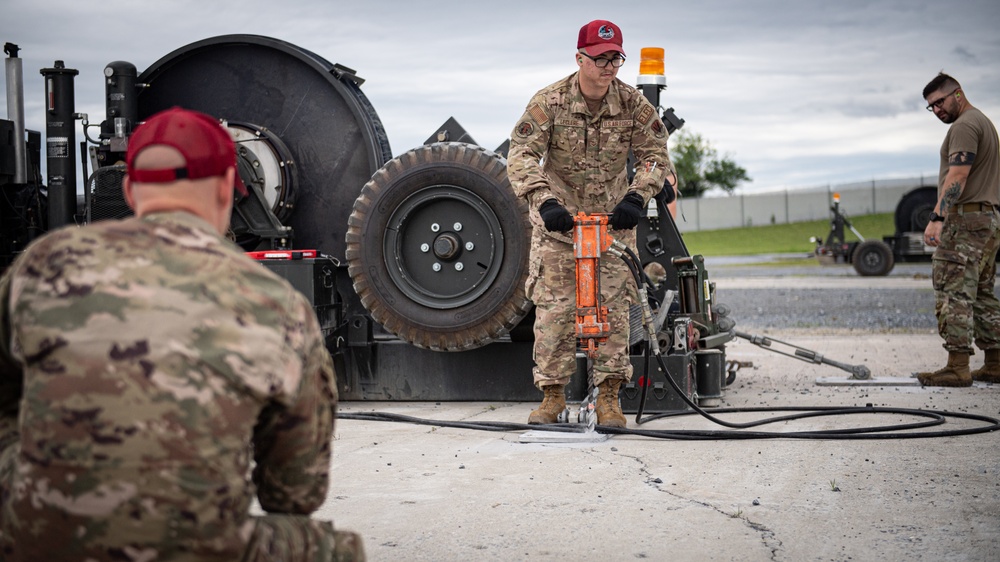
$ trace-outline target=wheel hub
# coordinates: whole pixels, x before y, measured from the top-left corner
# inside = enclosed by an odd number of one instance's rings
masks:
[[[450,261],[458,255],[461,249],[461,241],[455,233],[448,232],[438,236],[434,242],[433,247],[435,256],[443,260]]]
[[[389,220],[384,245],[385,262],[390,277],[398,289],[415,302],[438,309],[456,308],[474,301],[488,289],[500,270],[503,258],[504,244],[500,222],[487,203],[468,189],[451,185],[434,185],[414,193],[400,204]]]

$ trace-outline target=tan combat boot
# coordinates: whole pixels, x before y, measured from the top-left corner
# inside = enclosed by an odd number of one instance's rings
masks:
[[[528,421],[529,424],[552,424],[557,422],[559,414],[565,410],[566,406],[566,402],[564,390],[564,385],[549,385],[542,388],[544,395],[543,401],[539,408],[531,412]]]
[[[995,383],[1000,383],[1000,349],[989,349],[984,351],[985,355],[985,361],[982,367],[971,373],[972,379],[976,381]]]
[[[967,387],[972,385],[973,380],[969,370],[969,354],[953,352],[949,352],[948,364],[943,368],[931,373],[922,373],[918,375],[918,380],[925,386]]]
[[[599,385],[599,393],[596,406],[597,420],[598,425],[609,427],[624,428],[626,425],[626,419],[621,410],[619,400],[619,390],[621,385],[624,381],[621,379],[607,379]]]

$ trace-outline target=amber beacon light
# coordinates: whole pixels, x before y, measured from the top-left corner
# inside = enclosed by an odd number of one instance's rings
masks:
[[[638,85],[650,84],[664,86],[666,85],[664,65],[664,58],[665,52],[663,48],[653,47],[646,47],[641,49],[641,57],[637,82]]]

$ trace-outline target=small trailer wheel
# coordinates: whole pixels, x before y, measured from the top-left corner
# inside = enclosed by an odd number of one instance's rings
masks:
[[[854,251],[852,260],[854,268],[860,276],[885,276],[894,268],[894,257],[891,248],[885,243],[879,240],[867,240],[859,244]]]

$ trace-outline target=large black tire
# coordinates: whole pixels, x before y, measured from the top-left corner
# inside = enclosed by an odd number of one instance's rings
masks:
[[[530,229],[526,205],[515,196],[507,178],[505,159],[479,146],[461,143],[437,143],[415,148],[386,163],[362,189],[348,222],[346,257],[354,288],[370,315],[387,330],[413,345],[440,351],[459,351],[480,347],[508,333],[528,311],[531,305],[524,292],[530,241]]]
[[[885,276],[894,268],[894,257],[891,248],[885,242],[870,239],[858,244],[854,251],[852,259],[854,268],[859,275],[866,276]]]
[[[903,196],[897,206],[894,215],[895,231],[900,233],[909,232],[923,232],[928,224],[930,215],[937,203],[937,188],[932,186],[923,186],[910,191]]]

